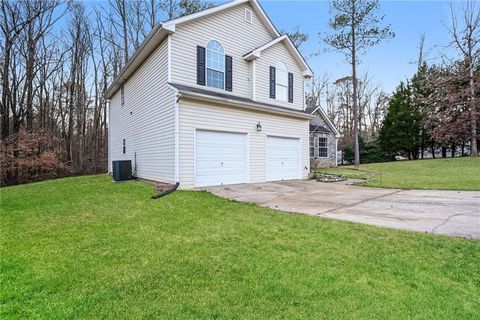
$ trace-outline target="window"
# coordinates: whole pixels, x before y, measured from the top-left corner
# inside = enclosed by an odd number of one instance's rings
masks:
[[[251,12],[251,10],[246,8],[245,11],[245,21],[251,24],[253,20],[252,10]]]
[[[318,155],[320,158],[324,158],[328,157],[328,139],[325,137],[318,137]]]
[[[125,94],[124,85],[122,85],[121,88],[121,106],[124,107],[125,103]]]
[[[126,154],[126,139],[123,139],[123,154]]]
[[[280,61],[276,63],[275,85],[276,99],[284,101],[287,101],[288,93],[288,73],[286,65],[282,62]]]
[[[310,143],[309,147],[310,153],[310,157],[313,158],[315,157],[315,138],[312,136],[310,136]]]
[[[207,86],[224,89],[225,75],[225,56],[223,48],[218,41],[213,40],[208,42],[207,47],[207,61],[206,65],[207,73]]]

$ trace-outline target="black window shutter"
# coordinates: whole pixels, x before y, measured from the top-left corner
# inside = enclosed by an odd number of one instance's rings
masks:
[[[275,99],[276,95],[275,89],[276,85],[276,81],[275,77],[276,71],[275,67],[270,67],[270,98],[271,98]]]
[[[232,57],[230,56],[225,56],[225,69],[226,73],[225,88],[226,90],[231,92],[233,88],[232,86],[233,84],[233,64]]]
[[[294,74],[290,73],[288,75],[288,101],[291,103],[293,103],[293,92],[294,94],[293,87],[293,75]]]
[[[203,47],[197,46],[197,84],[205,86],[205,60],[205,48]]]

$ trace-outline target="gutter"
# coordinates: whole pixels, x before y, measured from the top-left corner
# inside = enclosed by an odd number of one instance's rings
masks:
[[[222,104],[227,104],[232,106],[236,106],[251,110],[260,111],[283,115],[292,116],[299,118],[306,119],[313,119],[314,117],[313,115],[307,114],[301,111],[296,111],[292,109],[292,111],[288,110],[279,109],[265,105],[260,106],[254,103],[236,101],[231,99],[214,97],[212,96],[199,93],[186,92],[182,92],[182,97],[191,98],[197,99],[202,101],[209,102],[215,101]]]
[[[146,59],[141,59],[137,62],[139,55],[146,53],[147,57],[154,51],[163,40],[156,44],[153,44],[153,48],[147,48],[151,43],[154,39],[163,39],[158,35],[163,32],[167,34],[173,33],[176,30],[172,29],[166,28],[159,22],[152,30],[147,37],[140,46],[130,58],[122,69],[120,73],[114,80],[108,89],[105,95],[105,99],[110,99],[118,90],[143,63]]]

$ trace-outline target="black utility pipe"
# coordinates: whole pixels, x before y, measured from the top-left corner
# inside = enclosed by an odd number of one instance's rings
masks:
[[[180,184],[178,181],[173,187],[163,192],[157,194],[151,197],[151,199],[158,199],[165,196],[170,194],[176,191],[178,188]]]

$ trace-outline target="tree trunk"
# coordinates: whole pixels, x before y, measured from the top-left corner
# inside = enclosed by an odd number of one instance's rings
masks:
[[[451,150],[451,156],[452,158],[455,157],[456,146],[455,143],[452,143]]]
[[[471,152],[470,157],[478,157],[477,140],[477,125],[476,108],[475,99],[474,76],[474,69],[472,61],[472,56],[470,56],[469,63],[470,90],[470,98],[471,130]]]
[[[442,154],[442,158],[446,158],[447,154],[447,148],[444,146],[442,146],[441,149]]]
[[[9,127],[10,123],[9,114],[10,114],[8,101],[10,93],[9,88],[9,84],[8,80],[9,74],[10,59],[11,49],[12,43],[10,38],[6,36],[5,40],[4,57],[4,69],[2,73],[2,94],[1,117],[1,133],[0,137],[3,141],[9,134],[10,129]]]
[[[353,89],[353,106],[354,128],[354,136],[355,152],[355,156],[354,165],[357,170],[360,165],[359,135],[359,123],[358,110],[357,87],[358,83],[356,73],[356,42],[355,27],[356,27],[355,23],[356,15],[355,9],[356,4],[353,2],[352,9],[352,67]]]
[[[27,88],[26,107],[26,114],[27,130],[33,130],[33,92],[34,62],[35,46],[33,36],[33,27],[31,23],[29,23],[28,28],[27,62],[26,69],[26,84]]]

